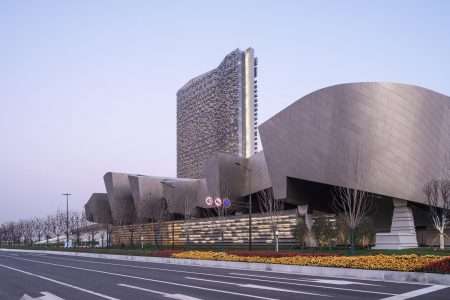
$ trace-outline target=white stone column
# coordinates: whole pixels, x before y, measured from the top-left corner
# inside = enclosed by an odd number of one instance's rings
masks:
[[[393,199],[394,208],[390,233],[376,233],[376,243],[374,249],[398,249],[417,248],[418,246],[412,209],[407,206],[407,200]]]
[[[305,237],[304,236],[306,246],[309,247],[316,247],[317,243],[315,238],[312,232],[312,228],[313,222],[312,218],[310,214],[308,214],[308,204],[304,205],[301,205],[297,206],[297,212],[298,216],[303,217],[304,217],[305,223],[307,229],[307,233]]]

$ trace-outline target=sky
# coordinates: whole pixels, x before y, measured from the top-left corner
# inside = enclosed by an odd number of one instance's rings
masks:
[[[1,0],[0,8],[0,223],[50,214],[65,207],[65,199],[60,193],[71,192],[70,209],[80,210],[93,192],[104,192],[103,174],[110,171],[166,176],[176,176],[176,91],[191,78],[216,67],[226,54],[237,48],[253,47],[258,60],[259,121],[263,122],[299,98],[320,88],[344,82],[389,81],[419,85],[450,96],[450,1],[263,1],[175,1],[91,1]]]

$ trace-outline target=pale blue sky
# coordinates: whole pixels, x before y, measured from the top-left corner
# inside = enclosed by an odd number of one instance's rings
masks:
[[[337,83],[357,81],[393,81],[420,85],[450,96],[450,1],[186,1],[32,1],[2,0],[0,4],[0,204],[0,222],[50,213],[64,206],[64,199],[60,194],[67,191],[72,192],[71,207],[79,210],[93,192],[104,192],[102,176],[108,170],[136,173],[175,176],[176,169],[176,91],[190,78],[217,66],[225,55],[236,48],[254,47],[259,60],[259,78],[260,120],[264,121],[300,97],[317,89]]]

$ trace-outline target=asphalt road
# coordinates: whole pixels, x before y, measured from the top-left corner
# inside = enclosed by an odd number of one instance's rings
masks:
[[[165,299],[191,300],[206,299],[263,299],[267,300],[282,299],[390,299],[394,300],[407,299],[450,299],[450,288],[446,286],[399,283],[299,275],[266,271],[251,271],[219,268],[197,267],[168,264],[135,262],[29,253],[9,252],[0,252],[0,299],[19,299],[25,300],[34,299],[57,300],[64,299]]]

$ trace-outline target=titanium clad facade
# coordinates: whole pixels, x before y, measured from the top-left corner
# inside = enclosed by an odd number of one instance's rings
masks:
[[[111,224],[112,222],[111,210],[109,205],[108,198],[106,193],[93,193],[87,203],[85,204],[85,208],[86,218],[88,221],[103,224]]]
[[[358,185],[368,192],[425,204],[425,198],[422,190],[425,183],[441,176],[450,148],[450,98],[446,96],[421,87],[394,83],[351,83],[328,87],[314,92],[300,99],[259,126],[262,142],[275,197],[279,199],[287,198],[288,178],[293,178],[336,186],[354,187],[358,186],[357,181],[363,181]],[[296,199],[287,199],[295,202]]]
[[[217,68],[191,80],[177,92],[177,178],[202,178],[206,161],[217,151],[249,158],[256,151],[256,119],[257,115],[256,102],[256,67],[253,49],[249,48],[245,51],[236,50],[227,55]]]

